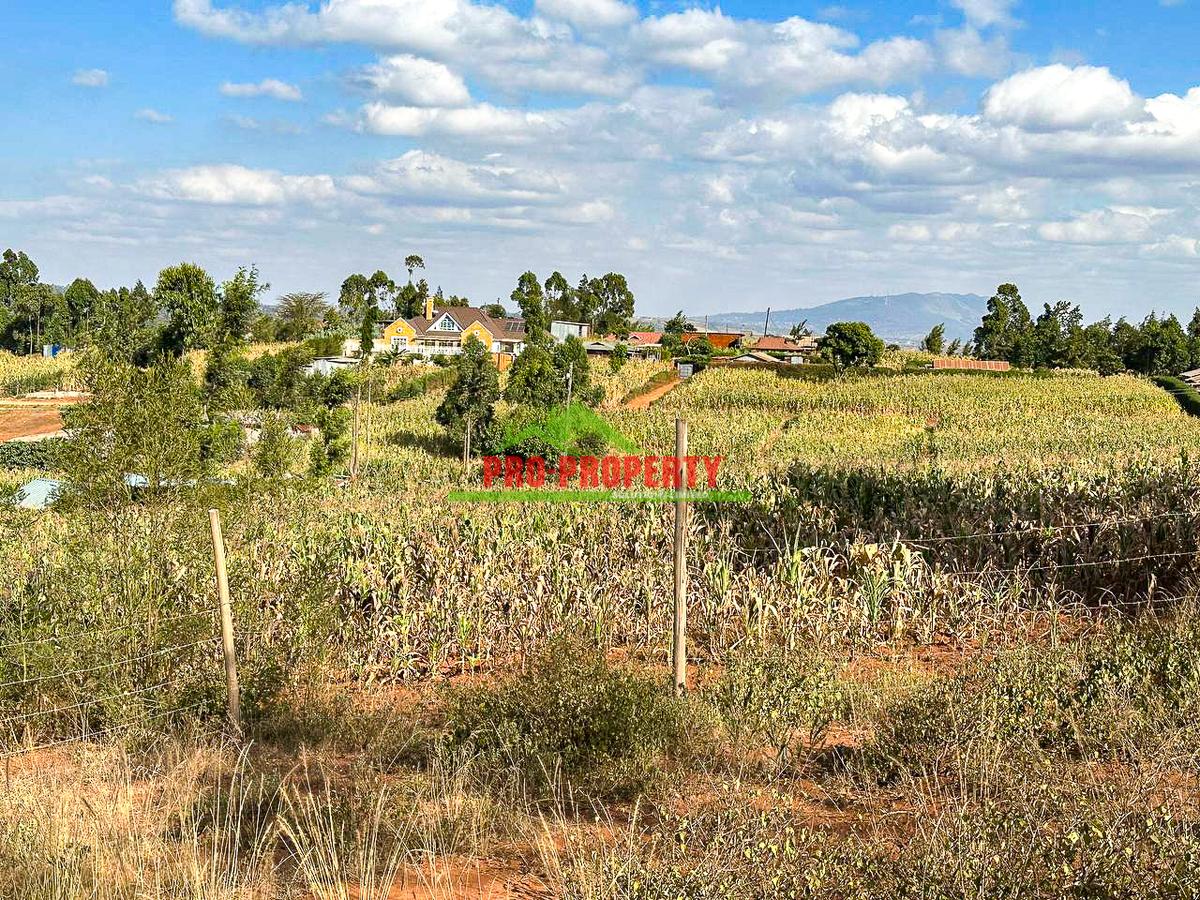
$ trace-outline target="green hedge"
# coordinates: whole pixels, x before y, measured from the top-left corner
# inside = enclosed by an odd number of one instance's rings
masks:
[[[46,471],[56,469],[58,465],[58,452],[65,442],[63,438],[49,438],[39,441],[12,441],[0,443],[0,469],[12,470],[17,469],[34,469]]]
[[[1155,384],[1170,393],[1185,412],[1193,416],[1200,416],[1200,394],[1190,384],[1175,376],[1163,375],[1165,376],[1156,376],[1152,379]]]

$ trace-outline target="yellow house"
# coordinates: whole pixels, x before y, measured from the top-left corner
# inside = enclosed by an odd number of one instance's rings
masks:
[[[468,337],[475,337],[493,353],[517,354],[523,349],[525,336],[523,319],[515,318],[493,318],[481,309],[470,307],[435,307],[433,298],[427,298],[423,316],[400,318],[388,324],[383,330],[381,344],[383,349],[426,355],[458,354]]]

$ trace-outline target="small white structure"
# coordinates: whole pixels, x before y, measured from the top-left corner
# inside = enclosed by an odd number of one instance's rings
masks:
[[[45,478],[36,478],[19,487],[16,496],[16,502],[17,506],[24,509],[43,510],[52,505],[57,498],[64,484],[61,480]]]
[[[328,376],[338,369],[351,368],[359,364],[359,360],[349,356],[340,356],[336,357],[318,357],[302,368],[302,372],[307,375],[318,374]]]
[[[556,342],[561,343],[565,341],[567,337],[576,337],[582,341],[591,336],[591,325],[587,323],[553,320],[550,326],[550,334]]]

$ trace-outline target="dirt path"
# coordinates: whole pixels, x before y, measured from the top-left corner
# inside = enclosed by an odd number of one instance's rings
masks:
[[[0,406],[0,442],[20,438],[28,438],[57,433],[63,429],[63,423],[59,410],[51,406],[34,406],[10,407]]]
[[[633,398],[625,404],[625,409],[643,409],[647,408],[659,399],[667,394],[681,383],[681,379],[675,378],[674,380],[664,383],[645,393]]]

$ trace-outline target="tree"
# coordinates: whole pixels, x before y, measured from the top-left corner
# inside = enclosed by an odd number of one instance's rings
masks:
[[[100,294],[92,321],[93,343],[108,359],[130,361],[149,362],[157,347],[158,339],[153,326],[159,307],[140,279],[132,289],[123,287]]]
[[[919,346],[919,350],[936,355],[941,355],[945,348],[945,327],[943,322],[933,326],[931,330],[921,342]]]
[[[520,276],[516,287],[509,298],[518,306],[524,319],[527,338],[530,342],[549,344],[550,319],[546,306],[542,288],[535,273],[528,271]]]
[[[376,317],[382,304],[396,305],[397,294],[394,283],[387,274],[380,270],[369,277],[359,273],[350,275],[344,280],[339,293],[338,305],[343,318],[353,326],[359,326],[369,310],[374,310]]]
[[[793,325],[789,331],[789,336],[793,339],[797,340],[813,335],[812,329],[808,325],[807,318]]]
[[[64,336],[68,340],[72,340],[80,331],[85,335],[90,334],[93,319],[99,311],[101,293],[90,280],[83,278],[76,278],[64,291],[65,308],[69,315],[69,325]]]
[[[408,282],[412,283],[413,274],[416,269],[420,269],[424,270],[425,264],[422,257],[416,254],[410,254],[405,257],[404,265],[408,273]]]
[[[544,295],[548,318],[552,320],[579,321],[588,321],[582,318],[575,296],[575,291],[560,272],[554,271],[544,284]]]
[[[508,379],[505,391],[505,398],[509,403],[529,406],[540,409],[549,408],[559,403],[564,392],[552,354],[545,346],[529,342],[515,359],[508,371]]]
[[[258,474],[262,477],[270,479],[282,478],[289,475],[300,459],[301,449],[299,441],[292,436],[290,417],[282,413],[273,411],[264,414],[258,440],[254,448],[253,461]]]
[[[1029,337],[1029,361],[1032,366],[1044,368],[1070,367],[1080,364],[1083,352],[1082,341],[1082,314],[1079,307],[1066,301],[1060,301],[1053,305],[1044,304],[1044,309],[1035,322]]]
[[[1104,376],[1119,373],[1124,367],[1124,362],[1114,343],[1112,323],[1109,317],[1082,328],[1081,339],[1082,354],[1079,365],[1094,369]]]
[[[552,356],[561,398],[561,402],[579,402],[593,407],[602,399],[603,390],[599,385],[592,386],[590,374],[590,362],[583,342],[573,336],[568,336],[565,340],[554,347]]]
[[[996,294],[989,299],[986,313],[974,334],[975,354],[981,358],[1006,360],[1015,365],[1027,367],[1030,363],[1030,349],[1028,345],[1033,322],[1027,308],[1022,301],[1017,286],[1009,283],[999,285]]]
[[[492,364],[489,348],[472,335],[463,344],[462,351],[455,359],[456,378],[436,412],[436,420],[456,438],[462,440],[464,464],[469,459],[472,446],[491,428],[495,413],[495,404],[500,396],[498,372]]]
[[[260,283],[258,269],[253,266],[248,269],[244,267],[239,268],[233,279],[228,280],[222,285],[219,297],[215,340],[219,343],[243,344],[250,332],[254,321],[260,311],[258,296],[270,288],[268,283]]]
[[[954,356],[959,355],[962,350],[962,342],[956,338],[951,341],[946,348],[945,353],[948,356]]]
[[[503,304],[497,301],[497,302],[486,304],[480,308],[489,316],[494,319],[503,319],[507,317],[507,312]]]
[[[583,319],[593,324],[596,332],[602,335],[613,334],[620,338],[628,337],[630,325],[634,312],[635,299],[624,276],[617,273],[609,273],[601,278],[589,280],[589,289],[596,298],[598,306],[593,318]]]
[[[202,407],[191,367],[184,359],[160,358],[144,370],[122,361],[110,361],[98,357],[87,362],[84,379],[91,396],[88,402],[63,410],[69,436],[61,458],[72,495],[97,508],[108,510],[132,498],[140,481],[147,496],[172,495],[188,489],[204,473],[201,449]]]
[[[322,292],[301,292],[289,292],[278,299],[276,317],[279,321],[278,334],[279,339],[285,341],[300,341],[319,333],[324,328],[324,317],[330,310],[326,294]]]
[[[11,308],[15,301],[17,292],[20,287],[36,284],[39,278],[39,270],[35,263],[22,251],[15,251],[10,248],[5,250],[0,261],[0,298],[7,307]]]
[[[623,367],[629,358],[629,352],[628,345],[622,342],[619,342],[614,346],[613,351],[609,357],[609,363],[610,371],[614,373],[619,372]]]
[[[213,337],[217,319],[218,301],[213,279],[198,265],[186,262],[161,270],[153,293],[157,305],[169,314],[169,319],[162,333],[160,343],[163,350],[173,355],[180,355],[192,349],[206,347]]]
[[[664,325],[664,334],[673,335],[677,337],[681,335],[686,331],[696,331],[695,327],[689,321],[681,309],[670,319]]]
[[[830,324],[822,343],[822,352],[834,365],[838,370],[862,366],[872,366],[878,363],[884,351],[884,342],[873,333],[868,325],[862,322],[843,322]]]
[[[683,344],[687,356],[697,362],[705,365],[710,362],[714,352],[714,348],[710,340],[706,334],[692,339]]]

